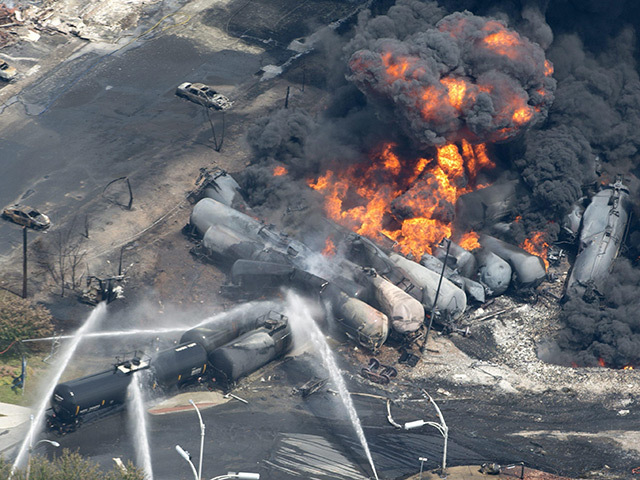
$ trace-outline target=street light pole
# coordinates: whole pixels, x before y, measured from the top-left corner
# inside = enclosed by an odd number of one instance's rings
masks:
[[[42,439],[33,446],[33,431],[34,415],[31,413],[30,418],[31,425],[29,439],[28,457],[26,475],[25,480],[29,480],[30,472],[30,467],[32,452],[39,444],[44,443],[48,443],[55,447],[59,447],[60,445],[58,442],[45,439]]]
[[[201,435],[200,450],[199,462],[198,471],[198,480],[202,479],[202,474],[203,452],[204,445],[205,429],[205,424],[204,424],[199,410],[197,406],[193,400],[189,398],[189,403],[193,406],[196,411],[198,415],[200,426]]]
[[[229,480],[233,479],[242,480],[259,480],[261,475],[257,473],[241,472],[229,472],[225,475],[223,475],[212,478],[211,480]]]
[[[178,445],[176,445],[175,448],[178,453],[188,462],[193,472],[195,480],[199,480],[197,471],[196,471],[195,467],[191,461],[189,453],[183,449]]]
[[[424,457],[419,457],[420,465],[420,473],[419,480],[422,480],[424,462],[428,461],[428,458]]]
[[[428,398],[434,407],[439,417],[440,423],[422,420],[418,420],[407,422],[403,425],[399,424],[392,418],[390,408],[391,400],[387,398],[387,411],[388,413],[387,418],[390,424],[399,429],[410,430],[427,425],[436,428],[443,437],[444,441],[442,462],[441,477],[446,476],[446,466],[448,442],[448,429],[440,409],[432,397],[423,388],[422,390],[423,394]]]

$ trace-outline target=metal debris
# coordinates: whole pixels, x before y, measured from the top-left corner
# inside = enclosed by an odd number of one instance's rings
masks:
[[[379,360],[375,358],[371,358],[367,367],[363,367],[360,372],[361,376],[373,382],[385,385],[389,383],[390,379],[397,376],[397,370],[391,366],[381,364]]]

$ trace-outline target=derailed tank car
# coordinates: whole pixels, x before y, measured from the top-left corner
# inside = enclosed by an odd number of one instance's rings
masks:
[[[580,249],[566,286],[566,292],[567,296],[584,294],[587,289],[600,289],[618,255],[629,220],[630,199],[628,189],[619,178],[615,184],[609,185],[596,194],[585,211],[582,220],[582,230],[580,234]]]
[[[210,352],[208,358],[213,370],[217,382],[226,387],[232,385],[239,379],[254,372],[271,361],[285,354],[291,346],[291,332],[288,320],[286,316],[272,312],[262,326],[245,334],[226,344]]]
[[[175,386],[179,387],[192,382],[196,381],[205,374],[207,367],[207,352],[201,344],[194,342],[188,342],[160,352],[152,357],[151,364],[154,379],[153,388],[161,387],[166,388]]]

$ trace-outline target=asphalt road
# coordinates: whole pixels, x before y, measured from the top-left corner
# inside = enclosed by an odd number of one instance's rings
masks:
[[[373,478],[368,462],[344,408],[337,396],[324,390],[305,399],[292,392],[292,386],[299,386],[311,376],[313,362],[307,356],[268,367],[253,377],[251,383],[243,382],[246,388],[236,391],[237,395],[248,400],[248,405],[235,400],[222,405],[201,410],[206,429],[203,467],[204,479],[230,471],[259,472],[265,480],[310,478],[327,479],[358,479]],[[394,479],[414,473],[419,465],[418,457],[425,456],[433,459],[426,467],[435,468],[442,454],[442,437],[435,431],[400,432],[387,423],[385,403],[383,399],[355,395],[353,399],[361,420],[380,478]],[[176,443],[190,452],[196,465],[199,453],[200,432],[196,413],[188,407],[185,411],[149,416],[147,425],[154,476],[158,480],[192,478],[189,466],[175,451]],[[110,468],[113,456],[136,463],[137,440],[133,426],[137,419],[125,410],[82,426],[75,432],[56,438],[63,448],[75,450]],[[484,456],[453,441],[449,445],[449,461],[457,464],[483,460]],[[367,391],[367,386],[353,384],[353,391]],[[395,407],[400,417],[408,412]],[[421,401],[418,408],[426,406]],[[49,448],[47,454],[55,453]]]
[[[34,67],[45,66],[35,81],[28,79],[26,88],[0,105],[0,206],[22,201],[51,215],[53,222],[60,222],[98,196],[110,180],[160,168],[170,161],[175,162],[197,138],[207,120],[202,107],[175,96],[176,86],[185,81],[198,81],[214,86],[233,100],[241,99],[260,78],[256,75],[264,64],[281,64],[294,53],[285,48],[290,42],[352,12],[363,2],[318,1],[272,0],[259,2],[231,1],[222,6],[206,1],[189,12],[190,19],[185,28],[197,29],[195,35],[177,35],[178,30],[155,30],[132,42],[130,38],[143,33],[169,13],[193,2],[178,0],[153,6],[135,32],[123,36],[118,45],[85,43],[72,37],[44,35],[36,44],[25,41],[2,50],[5,57],[20,59],[14,62],[21,72],[33,71]],[[21,243],[19,228],[0,221],[0,257]],[[238,37],[238,41],[227,43],[225,48],[216,47],[215,31],[226,38]],[[227,115],[227,124],[233,124],[237,114],[232,109]],[[60,52],[74,53],[58,63]]]
[[[100,194],[107,183],[113,179],[146,169],[152,171],[179,157],[196,138],[196,134],[206,122],[202,107],[175,96],[176,86],[185,81],[199,81],[215,86],[233,99],[241,95],[247,87],[257,81],[255,75],[262,65],[277,61],[269,52],[252,54],[240,49],[203,48],[189,39],[168,33],[147,36],[118,51],[119,46],[99,46],[89,43],[25,88],[0,111],[0,155],[2,170],[0,177],[0,206],[22,201],[51,215],[53,223],[59,222]],[[3,51],[9,56],[32,59],[16,65],[27,68],[35,61],[46,62],[46,57],[56,52],[60,41],[43,37],[37,46],[26,42]],[[0,255],[5,255],[21,241],[19,228],[0,221]],[[151,26],[157,18],[151,16],[145,22]],[[234,112],[228,112],[228,122],[234,122]],[[274,55],[282,55],[282,48],[273,48]],[[290,7],[284,1],[282,8]]]
[[[193,140],[194,129],[202,126],[202,107],[174,96],[175,87],[189,77],[209,83],[232,86],[249,78],[260,68],[260,59],[247,53],[230,51],[206,55],[198,53],[188,41],[170,36],[163,36],[122,53],[103,58],[94,52],[87,53],[71,65],[62,65],[57,73],[59,82],[48,92],[42,84],[35,84],[20,95],[22,101],[5,110],[1,116],[12,115],[21,118],[0,130],[0,154],[4,171],[0,178],[0,203],[26,202],[46,210],[54,223],[99,194],[110,180],[133,173],[140,169],[154,169],[179,154],[180,146]],[[0,225],[0,253],[6,254],[7,246],[15,242],[16,228],[2,221]],[[70,87],[67,79],[77,77],[78,70],[89,69]],[[28,115],[28,110],[40,113]]]

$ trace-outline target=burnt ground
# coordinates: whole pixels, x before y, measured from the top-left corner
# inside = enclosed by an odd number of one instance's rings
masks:
[[[232,172],[241,171],[251,158],[243,134],[255,118],[282,104],[287,86],[292,86],[291,104],[315,112],[327,94],[315,85],[300,91],[301,63],[269,82],[259,82],[260,66],[279,63],[290,54],[282,46],[326,21],[341,17],[349,2],[248,2],[239,0],[219,6],[210,1],[177,4],[191,19],[186,25],[152,37],[108,57],[93,49],[77,50],[73,59],[52,66],[51,76],[25,86],[25,90],[2,110],[5,123],[0,153],[14,162],[2,190],[3,204],[24,197],[33,203],[46,205],[56,224],[49,237],[76,215],[88,215],[92,224],[86,263],[93,274],[112,275],[122,246],[127,269],[126,298],[111,305],[108,328],[192,325],[213,312],[230,308],[234,302],[219,295],[225,272],[190,255],[191,242],[179,232],[188,219],[190,206],[185,200],[200,167],[218,165]],[[420,395],[420,387],[432,394],[442,409],[450,429],[450,463],[517,462],[576,478],[632,478],[631,470],[640,465],[637,404],[640,381],[638,372],[570,368],[543,364],[536,356],[539,341],[556,331],[557,300],[543,294],[534,306],[505,295],[489,306],[473,310],[465,321],[472,326],[472,337],[435,337],[425,358],[413,369],[398,365],[399,376],[385,389],[357,375],[370,356],[341,337],[333,344],[352,392],[392,398],[395,420],[434,419],[433,411]],[[265,479],[308,478],[311,459],[333,458],[343,472],[324,468],[317,478],[357,478],[370,470],[334,394],[325,391],[303,400],[291,391],[313,375],[315,360],[304,358],[275,363],[239,383],[236,393],[251,403],[232,402],[204,411],[207,434],[205,472],[235,470],[260,471]],[[353,395],[381,478],[401,478],[417,471],[419,456],[428,456],[434,469],[442,441],[433,429],[399,432],[387,423],[384,399]],[[157,478],[190,478],[173,449],[176,442],[197,453],[197,424],[191,414],[179,413],[151,417],[152,458]],[[62,438],[61,443],[107,465],[115,455],[133,459],[133,439],[126,414],[117,414]],[[174,96],[174,87],[188,77],[216,84],[237,103],[226,117],[225,143],[220,153],[213,150],[209,125],[201,109]],[[68,373],[69,378],[107,368],[114,355],[140,347],[153,348],[154,339],[146,338],[87,344]],[[33,265],[29,286],[34,297],[50,306],[61,328],[68,331],[85,319],[89,307],[50,295],[57,287]],[[18,245],[12,239],[18,228],[3,223],[2,286],[17,291],[20,285]],[[100,195],[107,182],[124,174],[130,177],[135,190],[134,210],[129,211]],[[379,354],[383,362],[395,364],[399,353],[390,345]],[[322,69],[321,57],[306,56],[304,69]],[[158,8],[142,19],[149,26],[167,12]],[[36,46],[20,46],[14,53],[37,51]],[[52,36],[50,44],[72,45]],[[562,283],[541,286],[558,290]],[[504,310],[496,317],[484,320],[487,315]]]

